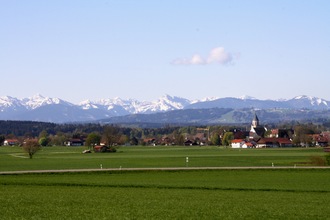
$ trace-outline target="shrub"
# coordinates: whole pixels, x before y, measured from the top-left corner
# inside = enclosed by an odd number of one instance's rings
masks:
[[[311,156],[310,159],[310,164],[316,166],[325,166],[329,163],[328,162],[326,158],[321,156]]]
[[[330,154],[328,154],[325,156],[326,164],[326,165],[330,165]]]

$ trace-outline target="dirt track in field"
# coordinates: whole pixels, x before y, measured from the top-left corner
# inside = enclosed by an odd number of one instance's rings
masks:
[[[279,169],[330,169],[330,166],[305,166],[307,167],[299,166],[282,166],[276,167],[268,166],[266,167],[175,167],[153,168],[106,168],[100,169],[102,168],[96,169],[78,169],[56,170],[37,170],[15,171],[2,171],[1,170],[0,175],[9,174],[21,174],[44,173],[68,173],[87,172],[91,172],[114,171],[166,171],[193,170],[256,170],[260,169],[264,170]]]

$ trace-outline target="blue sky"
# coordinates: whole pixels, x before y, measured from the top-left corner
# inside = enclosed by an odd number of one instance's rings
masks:
[[[278,0],[249,1],[177,0],[158,1],[152,0],[119,0],[79,1],[71,0],[31,1],[0,0],[0,75],[2,79],[0,96],[7,95],[20,98],[29,97],[39,93],[45,96],[56,97],[75,103],[88,99],[112,98],[117,97],[144,100],[154,100],[165,94],[174,95],[190,99],[200,99],[206,97],[236,97],[248,95],[261,99],[286,99],[301,95],[310,95],[330,100],[330,1]]]

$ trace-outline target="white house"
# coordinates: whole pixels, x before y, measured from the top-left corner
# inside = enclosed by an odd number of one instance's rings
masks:
[[[12,146],[20,144],[18,143],[20,142],[16,139],[6,139],[4,142],[4,146]]]
[[[243,144],[244,144],[244,140],[242,139],[235,139],[231,141],[231,147],[234,148],[242,148]]]

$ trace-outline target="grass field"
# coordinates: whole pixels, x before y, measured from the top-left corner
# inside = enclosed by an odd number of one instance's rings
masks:
[[[6,174],[0,175],[0,219],[329,219],[330,214],[330,190],[328,186],[330,181],[330,169],[309,169],[277,169],[217,170],[135,171],[128,171],[120,170],[92,172],[24,174]],[[86,148],[74,147],[47,147],[37,153],[31,161],[20,147],[0,147],[0,171],[100,168],[100,164],[105,168],[116,168],[187,167],[228,167],[271,166],[272,162],[276,166],[307,166],[311,156],[324,156],[322,149],[246,149],[242,150],[211,147],[120,147],[117,153],[100,153],[84,154],[80,153]],[[187,165],[185,157],[190,157]]]
[[[3,219],[328,219],[330,211],[330,191],[328,185],[330,181],[329,170],[303,169],[305,170],[291,169],[289,170],[256,170],[170,171],[112,171],[91,173],[31,174],[7,175],[0,175],[1,201],[0,212]]]
[[[123,147],[119,148],[117,153],[101,153],[81,154],[85,147],[46,147],[35,154],[32,160],[28,159],[28,155],[22,151],[21,147],[0,147],[0,171],[31,170],[75,169],[91,169],[100,168],[100,163],[105,168],[123,168],[170,167],[223,167],[270,166],[273,164],[276,166],[306,166],[310,160],[311,156],[322,156],[326,154],[321,149],[316,148],[302,149],[289,148],[285,149],[229,149],[218,147]],[[190,159],[186,164],[186,157]]]

